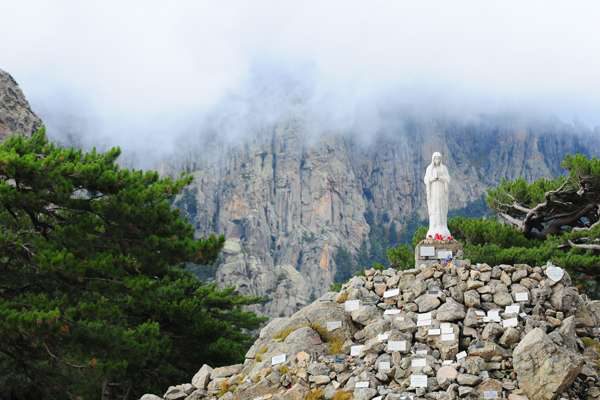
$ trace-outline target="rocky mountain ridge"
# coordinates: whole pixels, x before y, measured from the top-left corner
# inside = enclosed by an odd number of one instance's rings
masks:
[[[203,365],[189,383],[170,387],[162,397],[146,394],[140,400],[320,400],[324,399],[345,400],[499,399],[520,400],[590,400],[600,398],[598,368],[600,357],[600,301],[592,301],[579,294],[565,271],[556,266],[534,267],[525,264],[492,266],[456,260],[445,265],[436,265],[403,271],[389,269],[381,271],[371,269],[347,282],[339,293],[329,292],[289,318],[274,318],[261,332],[242,364],[217,368]]]
[[[0,69],[0,141],[7,135],[13,133],[17,133],[29,135],[42,126],[42,122],[38,116],[32,111],[30,106],[22,91],[10,74]]]
[[[177,159],[182,163],[171,167],[174,171],[187,170],[193,174],[195,181],[175,203],[196,227],[199,236],[217,232],[225,235],[228,242],[214,278],[220,285],[234,285],[243,293],[268,297],[269,301],[256,310],[271,316],[286,316],[323,294],[334,280],[343,281],[365,266],[366,261],[381,261],[385,256],[385,248],[407,238],[412,225],[426,217],[424,187],[421,179],[433,151],[441,151],[451,174],[450,195],[450,212],[481,216],[485,209],[482,198],[487,188],[496,184],[502,179],[551,177],[559,174],[562,158],[569,153],[591,153],[599,139],[579,134],[576,126],[555,122],[534,122],[513,117],[485,116],[472,120],[405,118],[399,116],[387,124],[391,128],[368,140],[356,135],[324,132],[319,137],[310,122],[300,117],[281,120],[270,129],[254,132],[233,144],[223,144],[215,137],[184,157]]]

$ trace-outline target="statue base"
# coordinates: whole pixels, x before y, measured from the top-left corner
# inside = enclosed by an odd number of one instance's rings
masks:
[[[459,242],[455,240],[441,240],[425,239],[418,243],[415,249],[415,267],[418,268],[422,266],[430,266],[436,264],[441,264],[456,260],[461,260],[463,257],[463,245]]]

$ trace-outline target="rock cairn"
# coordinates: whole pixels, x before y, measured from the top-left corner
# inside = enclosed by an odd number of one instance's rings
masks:
[[[204,365],[187,384],[170,387],[163,396],[143,395],[142,400],[198,400],[202,399],[245,400],[249,399],[300,400],[332,399],[337,400],[472,399],[548,400],[553,399],[600,399],[600,384],[598,380],[600,301],[591,301],[577,291],[566,272],[556,266],[534,267],[525,264],[492,266],[459,260],[447,265],[435,265],[409,270],[366,270],[364,276],[353,277],[338,293],[329,293],[290,317],[273,319],[261,332],[242,364],[217,368]]]

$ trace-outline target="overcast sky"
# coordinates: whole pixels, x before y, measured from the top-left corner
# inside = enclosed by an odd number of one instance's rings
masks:
[[[600,124],[600,1],[443,1],[403,0],[323,1],[294,0],[253,1],[122,1],[0,0],[0,67],[11,73],[22,87],[36,111],[51,122],[67,116],[80,118],[82,125],[114,144],[133,143],[169,147],[165,138],[189,124],[190,115],[200,119],[204,112],[243,92],[248,97],[249,82],[278,75],[310,82],[310,94],[318,97],[320,106],[343,118],[382,94],[393,95],[418,107],[432,104],[458,110],[516,109],[557,115],[568,121],[579,120],[591,125]]]

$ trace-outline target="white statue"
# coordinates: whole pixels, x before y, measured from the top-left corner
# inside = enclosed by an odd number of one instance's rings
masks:
[[[442,162],[442,158],[441,153],[435,152],[432,156],[432,163],[427,167],[424,179],[426,187],[427,200],[429,219],[429,229],[426,236],[427,239],[448,240],[452,238],[447,226],[448,200],[448,189],[450,178],[447,168]]]

